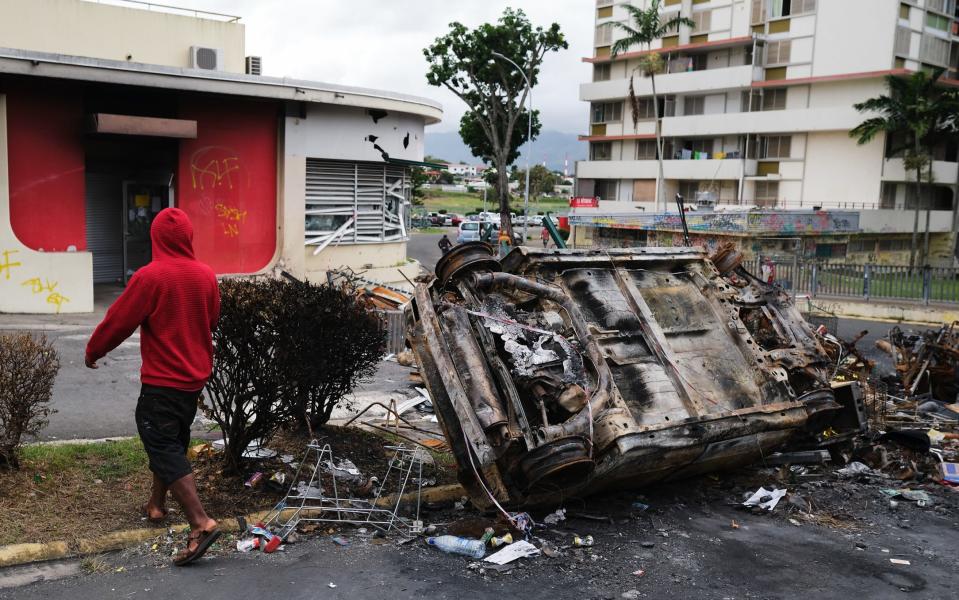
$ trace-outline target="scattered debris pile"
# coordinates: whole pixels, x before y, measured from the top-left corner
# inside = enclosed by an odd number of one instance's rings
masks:
[[[902,330],[898,327],[894,327],[889,331],[887,339],[876,341],[877,348],[893,357],[903,396],[914,397],[926,394],[934,401],[951,404],[956,402],[959,391],[959,330],[957,321],[951,324],[942,326],[937,330],[931,330],[920,332]]]
[[[632,487],[753,462],[786,442],[800,441],[817,444],[863,431],[862,409],[856,384],[847,384],[839,394],[831,383],[835,365],[786,293],[757,279],[741,267],[742,256],[724,247],[710,261],[700,249],[682,248],[588,251],[516,249],[499,261],[490,245],[479,242],[459,245],[438,262],[434,281],[418,285],[408,311],[408,337],[440,422],[459,466],[459,478],[477,506],[556,503],[564,496],[614,487]]]

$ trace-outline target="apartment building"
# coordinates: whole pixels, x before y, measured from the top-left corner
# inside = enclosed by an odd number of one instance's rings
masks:
[[[580,99],[589,103],[588,132],[579,139],[589,142],[589,158],[576,164],[577,194],[597,197],[613,211],[633,207],[662,212],[669,208],[676,193],[698,206],[737,205],[773,209],[843,209],[899,211],[915,207],[914,185],[884,137],[860,146],[847,133],[866,117],[852,108],[855,103],[885,92],[884,77],[932,67],[945,67],[944,85],[959,85],[959,11],[956,0],[664,0],[663,20],[682,15],[693,20],[695,27],[682,26],[646,48],[635,48],[611,57],[611,45],[624,34],[613,23],[627,21],[626,2],[598,0],[595,4],[595,44],[593,56],[583,58],[593,66],[592,80],[580,85]],[[935,185],[926,192],[935,212],[952,213],[959,181],[956,139],[935,149],[933,169]],[[662,117],[664,206],[655,206],[658,164],[655,137],[655,107]],[[655,77],[658,107],[653,106],[652,81],[639,70],[640,59],[648,53],[660,53],[666,71]],[[940,234],[952,231],[953,219],[936,214]],[[635,120],[628,98],[631,76],[639,105]],[[634,6],[647,6],[647,0],[631,0]],[[895,226],[905,224],[901,212]]]
[[[106,4],[76,0],[5,0],[0,3],[0,312],[87,312],[93,310],[94,286],[122,284],[150,259],[149,225],[163,207],[176,206],[187,212],[194,223],[196,255],[221,275],[249,275],[282,271],[325,282],[328,270],[349,267],[376,281],[403,286],[419,272],[418,264],[407,262],[412,166],[423,166],[424,127],[441,119],[441,106],[430,100],[392,92],[260,75],[260,58],[246,55],[241,17],[129,1]]]

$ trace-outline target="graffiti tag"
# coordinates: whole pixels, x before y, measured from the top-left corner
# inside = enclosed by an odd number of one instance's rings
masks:
[[[36,294],[46,294],[46,302],[55,306],[57,313],[60,313],[63,304],[71,300],[55,290],[59,286],[58,282],[52,282],[48,279],[42,279],[39,277],[35,277],[24,281],[20,284],[24,286],[29,286],[31,293]]]
[[[18,250],[5,250],[2,252],[3,262],[0,262],[0,272],[4,275],[6,280],[9,280],[11,275],[11,270],[15,267],[22,266],[21,262],[10,260],[10,255],[19,252]]]

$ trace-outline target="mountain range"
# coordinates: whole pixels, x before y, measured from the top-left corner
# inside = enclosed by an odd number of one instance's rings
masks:
[[[549,169],[562,172],[564,168],[564,159],[568,158],[568,174],[573,176],[575,160],[585,160],[587,153],[587,143],[578,141],[576,134],[553,131],[544,131],[533,141],[532,162],[540,164],[544,162]],[[468,147],[463,142],[458,132],[431,132],[427,130],[425,137],[425,153],[430,156],[452,162],[458,162],[470,164],[478,164],[482,161],[473,155]],[[525,158],[522,154],[516,162],[518,168],[525,168]]]

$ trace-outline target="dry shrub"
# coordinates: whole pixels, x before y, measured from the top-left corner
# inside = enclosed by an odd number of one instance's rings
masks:
[[[0,468],[19,468],[19,449],[24,436],[35,436],[47,425],[49,415],[55,412],[49,405],[55,380],[59,367],[58,353],[43,335],[37,338],[25,333],[0,336]]]
[[[240,472],[244,449],[255,439],[268,441],[280,427],[291,422],[312,429],[327,421],[333,409],[361,378],[372,375],[385,347],[385,338],[380,320],[346,290],[330,285],[319,285],[293,280],[226,280],[221,283],[221,313],[219,325],[214,335],[215,353],[213,372],[206,388],[209,399],[208,413],[219,425],[226,439],[225,458],[227,471]]]

